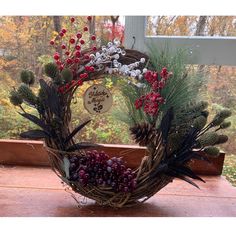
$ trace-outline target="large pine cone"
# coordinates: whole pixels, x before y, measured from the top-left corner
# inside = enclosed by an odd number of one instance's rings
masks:
[[[154,141],[157,133],[155,128],[149,124],[146,123],[142,123],[130,128],[131,134],[132,134],[135,141],[141,146],[147,146],[149,143]]]

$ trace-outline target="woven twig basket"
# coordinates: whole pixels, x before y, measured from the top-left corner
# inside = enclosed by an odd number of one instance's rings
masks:
[[[147,200],[155,194],[169,183],[174,179],[164,174],[158,174],[153,179],[152,174],[156,169],[164,153],[163,147],[161,143],[161,135],[159,134],[158,140],[158,144],[155,152],[151,155],[143,157],[142,161],[139,167],[135,170],[136,176],[137,185],[135,189],[130,193],[116,192],[110,187],[95,186],[89,184],[85,187],[77,181],[70,181],[65,177],[66,175],[63,168],[63,158],[65,157],[69,159],[73,156],[83,157],[85,155],[85,151],[67,152],[62,151],[50,148],[46,146],[45,147],[49,155],[49,159],[53,170],[63,181],[71,187],[73,191],[88,198],[95,200],[97,204],[102,205],[106,205],[117,208],[124,207],[129,207],[134,205],[139,204]]]

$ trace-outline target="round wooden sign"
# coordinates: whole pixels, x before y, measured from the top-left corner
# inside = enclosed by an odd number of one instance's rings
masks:
[[[105,87],[101,85],[93,85],[87,89],[84,95],[84,106],[87,111],[91,114],[101,114],[106,112],[111,108],[113,100],[112,97],[112,95],[109,90]]]

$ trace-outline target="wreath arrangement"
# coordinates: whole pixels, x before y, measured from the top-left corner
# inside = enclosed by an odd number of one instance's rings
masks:
[[[37,125],[41,128],[21,133],[21,137],[32,139],[45,139],[45,147],[48,152],[52,168],[62,181],[71,187],[73,191],[94,200],[101,205],[108,205],[114,207],[132,206],[145,201],[171,182],[175,178],[180,178],[197,187],[191,179],[203,180],[192,171],[188,165],[193,158],[208,161],[207,155],[218,157],[220,151],[215,145],[225,143],[228,139],[227,135],[217,133],[230,126],[230,122],[225,120],[232,114],[229,110],[223,110],[218,113],[208,122],[207,102],[201,101],[187,101],[184,91],[193,92],[196,88],[190,87],[186,82],[187,74],[176,75],[168,71],[168,67],[162,67],[159,71],[155,71],[155,62],[150,63],[150,57],[138,51],[123,48],[117,39],[101,47],[96,46],[96,35],[90,35],[88,48],[83,36],[88,34],[89,27],[85,26],[82,33],[78,32],[73,36],[66,37],[68,32],[63,28],[56,39],[50,41],[50,45],[57,50],[53,57],[54,61],[45,65],[44,70],[47,78],[39,79],[40,90],[36,96],[30,87],[35,81],[34,72],[27,70],[23,70],[20,76],[22,83],[18,88],[11,91],[10,98],[11,103],[21,109],[20,115]],[[140,166],[135,170],[128,167],[121,157],[109,157],[104,151],[96,151],[97,144],[85,142],[76,143],[74,137],[85,126],[89,124],[90,120],[80,124],[72,130],[71,125],[71,103],[76,90],[80,88],[86,81],[99,80],[110,75],[122,77],[124,81],[122,91],[127,100],[127,118],[132,136],[138,144],[147,148],[148,156],[143,157]],[[88,98],[94,102],[88,101],[91,112],[98,114],[104,111],[104,100],[109,99],[110,95],[103,86],[100,90],[94,85],[94,91],[89,87]],[[36,108],[38,116],[27,113],[21,103]],[[184,101],[182,106],[175,106],[173,102],[178,96]],[[204,157],[194,150],[206,152]],[[75,25],[75,18],[71,17],[71,25]],[[87,17],[89,26],[92,17]],[[182,90],[176,88],[183,85]]]

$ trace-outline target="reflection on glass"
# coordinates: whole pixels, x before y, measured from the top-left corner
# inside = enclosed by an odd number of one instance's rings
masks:
[[[236,16],[147,16],[147,22],[146,35],[149,36],[165,35],[166,36],[208,36],[217,37],[221,36],[228,37],[236,36]]]

